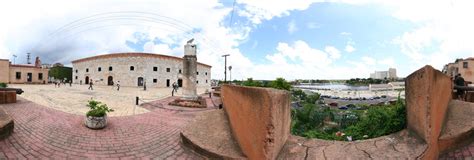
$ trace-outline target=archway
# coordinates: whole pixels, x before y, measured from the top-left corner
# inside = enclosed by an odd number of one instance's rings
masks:
[[[143,79],[144,81],[143,77],[138,77],[138,86],[143,86],[143,81],[144,83]]]
[[[182,87],[182,79],[178,79],[178,87]]]
[[[108,76],[108,81],[107,82],[109,83],[107,83],[109,86],[114,85],[113,78],[112,76]]]
[[[87,75],[85,78],[85,84],[89,84],[89,77]]]

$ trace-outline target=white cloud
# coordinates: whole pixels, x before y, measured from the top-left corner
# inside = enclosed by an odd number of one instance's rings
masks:
[[[260,24],[264,20],[269,20],[275,17],[280,17],[289,15],[290,11],[297,10],[304,10],[308,8],[312,3],[317,2],[322,2],[319,0],[300,0],[296,1],[280,0],[240,0],[236,2],[245,6],[245,7],[239,10],[238,13],[241,16],[249,18],[253,24]]]
[[[298,30],[297,25],[296,27],[296,23],[293,19],[288,25],[288,30],[289,34],[291,34]]]
[[[394,67],[396,66],[395,61],[392,57],[388,57],[386,58],[385,58],[381,60],[378,61],[378,63],[384,65],[388,67]]]
[[[347,44],[345,48],[345,51],[349,53],[351,53],[356,50],[352,45],[348,44]]]
[[[326,52],[329,53],[330,57],[334,59],[337,59],[341,57],[340,51],[336,48],[332,46],[326,46],[325,49]]]
[[[366,56],[362,57],[362,60],[365,64],[370,65],[375,65],[376,64],[376,60],[374,58]]]

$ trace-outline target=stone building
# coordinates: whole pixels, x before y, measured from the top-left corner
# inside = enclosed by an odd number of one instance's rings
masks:
[[[76,60],[72,61],[73,69],[73,83],[78,84],[87,84],[92,80],[95,85],[109,85],[116,84],[119,80],[121,86],[143,86],[146,84],[147,87],[171,87],[174,82],[178,83],[179,86],[182,86],[183,80],[183,59],[178,57],[157,54],[149,53],[114,53],[112,54],[100,55]],[[211,82],[211,66],[198,62],[196,76],[196,83],[198,87],[210,86]]]
[[[33,64],[11,64],[10,60],[4,59],[0,59],[0,83],[33,83],[40,84],[47,83],[48,73],[49,69],[45,68],[42,67],[40,59],[37,56],[36,59],[34,66]]]
[[[466,81],[470,82],[474,82],[474,73],[473,75],[474,67],[474,57],[468,57],[470,58],[462,59],[456,59],[455,62],[446,64],[443,68],[442,72],[448,75],[449,76],[453,77],[458,74],[462,74],[461,75],[465,80]]]

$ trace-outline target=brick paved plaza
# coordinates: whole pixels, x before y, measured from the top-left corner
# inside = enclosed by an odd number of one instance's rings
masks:
[[[84,120],[84,116],[67,113],[37,104],[22,98],[19,98],[17,103],[13,104],[0,105],[14,120],[15,126],[14,133],[7,139],[0,141],[0,159],[22,159],[26,158],[30,159],[43,159],[47,158],[60,159],[94,159],[98,158],[111,159],[147,159],[151,158],[164,159],[203,159],[199,155],[181,146],[179,134],[181,129],[199,113],[199,110],[184,110],[180,111],[163,107],[162,101],[171,101],[173,97],[148,104],[144,104],[144,107],[152,110],[147,113],[131,116],[109,117],[108,125],[105,129],[99,130],[93,130],[86,128],[83,124]]]

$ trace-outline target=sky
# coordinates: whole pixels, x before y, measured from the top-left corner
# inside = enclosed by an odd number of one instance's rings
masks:
[[[224,54],[230,54],[226,63],[232,66],[232,79],[240,80],[249,78],[269,80],[281,77],[289,80],[300,79],[335,79],[368,78],[371,72],[396,68],[399,77],[404,77],[427,64],[441,70],[444,64],[452,62],[457,58],[465,58],[474,56],[474,24],[472,20],[474,1],[464,0],[413,0],[383,1],[357,0],[197,0],[104,0],[98,1],[28,0],[0,1],[0,59],[9,59],[18,63],[26,63],[26,53],[31,53],[33,57],[39,56],[43,63],[61,63],[71,66],[71,61],[91,56],[119,52],[146,52],[183,57],[184,43],[193,37],[198,47],[198,61],[212,66],[212,79],[224,79]]]

